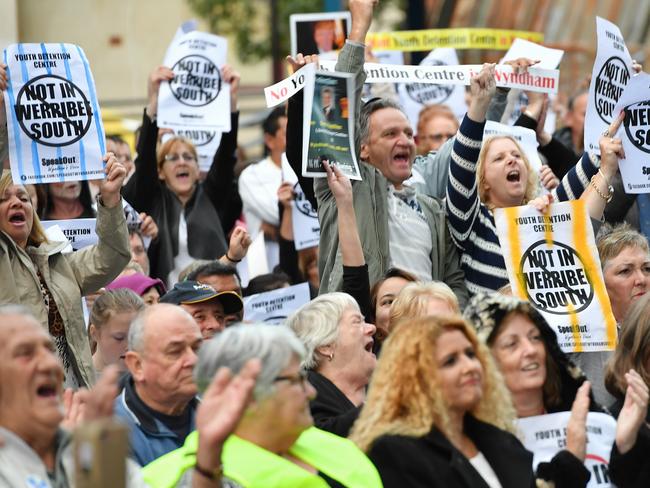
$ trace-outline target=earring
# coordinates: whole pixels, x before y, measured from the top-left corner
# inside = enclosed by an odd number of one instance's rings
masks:
[[[333,353],[330,353],[328,357],[327,355],[329,361],[331,362],[333,358]]]

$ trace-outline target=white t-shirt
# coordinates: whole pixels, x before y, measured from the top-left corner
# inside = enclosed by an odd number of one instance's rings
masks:
[[[244,213],[248,229],[252,239],[256,237],[263,221],[275,226],[279,226],[279,216],[277,192],[282,182],[282,172],[280,167],[276,166],[269,156],[256,163],[248,166],[241,174],[238,181],[238,188],[242,200]]]
[[[482,453],[479,451],[477,455],[469,460],[472,465],[481,476],[490,488],[503,488],[497,477],[494,471]]]
[[[188,246],[187,226],[184,214],[184,211],[181,211],[179,220],[178,233],[178,253],[174,258],[174,268],[169,273],[167,282],[170,289],[178,281],[178,277],[181,272],[195,260],[189,255]]]
[[[415,196],[415,189],[403,185],[402,190],[396,190],[393,185],[389,185],[388,192],[388,219],[391,266],[397,267],[413,274],[423,281],[432,281],[432,268],[431,255],[433,244],[431,230],[424,214]]]

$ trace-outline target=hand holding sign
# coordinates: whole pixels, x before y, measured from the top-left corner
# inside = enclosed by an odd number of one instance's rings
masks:
[[[345,204],[352,205],[353,200],[352,187],[350,180],[344,175],[338,167],[327,162],[323,162],[323,165],[327,173],[327,179],[328,185],[339,207]]]
[[[470,84],[471,96],[471,100],[467,115],[475,122],[483,122],[490,102],[496,90],[495,71],[495,64],[485,63],[478,75],[472,76]]]
[[[8,80],[6,72],[7,65],[5,64],[0,64],[0,90],[4,90],[6,89],[8,85],[7,84]]]
[[[617,171],[619,158],[624,160],[625,156],[623,149],[622,140],[614,137],[624,119],[625,113],[621,112],[599,139],[599,143],[601,158],[601,170],[608,181],[613,178]]]
[[[157,66],[150,75],[148,81],[148,104],[146,110],[147,115],[150,117],[154,117],[157,113],[158,97],[161,81],[170,81],[174,78],[174,74],[172,70],[165,66]]]
[[[119,204],[121,200],[120,190],[121,190],[123,182],[126,176],[126,170],[123,164],[119,162],[113,153],[107,153],[103,159],[106,163],[105,171],[106,177],[100,184],[100,190],[101,200],[104,206],[108,208],[112,208]]]
[[[642,378],[635,370],[632,369],[624,375],[628,384],[625,396],[625,401],[618,418],[616,432],[616,444],[620,453],[624,454],[630,450],[636,442],[639,429],[644,422],[647,413],[649,396],[648,387],[645,383]]]
[[[307,64],[314,63],[318,68],[319,62],[318,55],[305,55],[304,57],[302,53],[298,53],[295,57],[289,56],[285,58],[291,69],[294,73]]]
[[[232,66],[225,64],[222,69],[222,77],[225,82],[230,84],[230,92],[231,108],[231,112],[236,112],[237,108],[238,92],[240,84],[240,74],[232,68]]]

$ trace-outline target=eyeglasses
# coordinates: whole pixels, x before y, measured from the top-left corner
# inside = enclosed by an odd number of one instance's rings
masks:
[[[181,154],[170,153],[165,155],[165,161],[173,162],[174,163],[178,162],[181,158],[186,162],[196,161],[196,159],[194,155],[190,153],[186,152],[185,152]]]
[[[308,375],[306,371],[302,370],[296,375],[290,376],[278,376],[273,380],[274,382],[285,381],[289,382],[291,385],[295,385],[300,384],[305,392],[305,385],[308,380],[307,377]]]

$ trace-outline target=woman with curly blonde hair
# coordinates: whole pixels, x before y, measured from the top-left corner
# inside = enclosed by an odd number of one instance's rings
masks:
[[[472,329],[461,317],[426,317],[399,323],[385,343],[372,379],[364,407],[350,437],[372,460],[380,473],[385,487],[461,487],[470,486],[511,487],[534,486],[532,456],[512,433],[515,414],[507,391],[486,347],[480,343]]]

